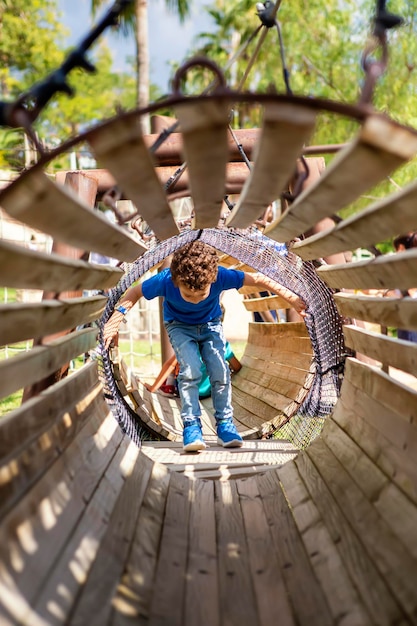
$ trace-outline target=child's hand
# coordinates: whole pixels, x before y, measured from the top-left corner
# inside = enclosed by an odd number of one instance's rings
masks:
[[[304,301],[299,297],[297,295],[291,303],[293,307],[298,313],[302,318],[306,317],[306,313],[307,313],[306,309],[306,305]]]
[[[103,337],[106,349],[108,350],[112,344],[113,340],[118,334],[119,328],[120,323],[123,316],[120,312],[116,311],[113,314],[105,325],[103,329]]]

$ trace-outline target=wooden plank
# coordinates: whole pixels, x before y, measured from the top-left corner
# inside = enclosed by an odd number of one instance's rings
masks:
[[[393,233],[406,233],[417,229],[417,217],[415,209],[417,198],[417,183],[413,182],[398,192],[374,203],[360,213],[347,218],[332,228],[313,235],[300,242],[295,242],[291,249],[302,258],[306,260],[324,257],[337,253],[367,247],[388,239],[392,237]]]
[[[149,625],[150,607],[154,590],[155,574],[161,537],[163,531],[164,515],[169,484],[171,475],[162,464],[150,462],[151,466],[151,475],[137,521],[135,535],[123,575],[117,587],[113,601],[114,610],[111,621],[112,626],[127,626],[133,622],[139,626]]]
[[[390,365],[394,367],[417,376],[417,345],[409,342],[378,334],[368,330],[352,325],[345,325],[343,329],[346,345],[352,349],[371,358],[375,359],[386,365]]]
[[[391,406],[386,406],[383,401],[377,396],[369,395],[369,389],[358,386],[357,376],[352,374],[348,371],[343,384],[341,397],[340,398],[343,411],[348,411],[350,415],[352,410],[356,411],[359,417],[369,425],[383,435],[391,447],[402,451],[405,460],[408,455],[408,447],[407,442],[413,439],[412,434],[414,428],[410,422],[401,415],[401,406],[396,409]],[[335,414],[340,414],[336,405]]]
[[[133,443],[128,452],[134,465],[126,463],[121,468],[121,473],[125,478],[125,482],[115,503],[109,519],[107,528],[98,548],[97,553],[85,583],[81,588],[79,593],[74,599],[71,610],[71,624],[89,624],[89,626],[101,626],[107,624],[113,609],[112,604],[115,588],[123,573],[124,568],[131,546],[152,469],[152,465]]]
[[[309,372],[313,362],[313,356],[311,352],[311,344],[308,339],[308,348],[306,340],[301,341],[293,340],[296,346],[292,346],[290,341],[288,342],[289,348],[294,347],[294,350],[281,349],[281,341],[278,347],[261,348],[247,344],[244,354],[241,361],[248,359],[247,365],[255,367],[256,362],[259,361],[260,368],[263,369],[262,363],[269,363],[273,369],[276,363],[286,365],[290,364],[297,369]],[[297,345],[299,349],[297,351]]]
[[[53,239],[86,251],[94,251],[106,256],[129,262],[133,261],[144,253],[147,248],[133,237],[124,229],[110,222],[98,211],[94,211],[86,204],[67,186],[57,184],[41,170],[33,169],[21,176],[0,195],[0,203],[3,209],[12,217],[30,226],[50,235]]]
[[[180,432],[174,432],[173,427],[162,417],[156,414],[151,399],[151,394],[137,378],[136,380],[132,371],[132,386],[133,388],[130,394],[135,406],[135,410],[140,418],[146,425],[149,428],[158,435],[175,440],[180,439]]]
[[[291,360],[289,360],[289,366],[281,363],[276,363],[272,360],[274,374],[276,378],[279,378],[290,383],[293,383],[302,387],[306,380],[309,370],[292,366]],[[266,373],[272,366],[268,365],[268,361],[254,357],[249,357],[244,355],[241,360],[242,365],[248,368]],[[235,377],[243,370],[243,366],[241,371],[235,375]]]
[[[279,463],[274,466],[268,465],[263,465],[249,464],[249,465],[238,467],[229,467],[223,466],[219,468],[213,468],[196,472],[191,471],[185,471],[184,475],[194,479],[224,482],[233,480],[250,478],[269,471],[273,467],[279,467]]]
[[[361,389],[368,395],[372,397],[377,398],[380,403],[397,414],[401,415],[406,424],[413,425],[417,420],[417,392],[396,381],[384,372],[371,367],[352,358],[348,358],[347,362],[345,374],[353,385]]]
[[[173,472],[170,480],[170,484],[166,502],[166,508],[154,584],[154,591],[150,611],[149,623],[153,626],[165,624],[171,626],[182,626],[185,592],[187,555],[188,551],[189,521],[191,501],[189,479]]]
[[[6,415],[0,421],[0,462],[13,457],[17,450],[24,449],[27,444],[40,433],[49,429],[62,413],[68,410],[83,398],[87,398],[92,390],[101,387],[97,378],[97,362],[91,362],[81,369],[42,392],[36,397],[31,399]]]
[[[280,297],[276,295],[271,295],[273,296],[268,296],[256,298],[246,298],[242,300],[243,304],[247,311],[266,311],[282,309],[288,309],[292,308],[289,302]]]
[[[189,528],[189,544],[186,577],[186,584],[184,614],[184,626],[220,626],[219,585],[217,568],[215,511],[214,496],[214,486],[210,481],[196,480],[189,483],[192,502],[190,509]]]
[[[359,294],[343,293],[337,293],[334,296],[337,307],[341,315],[355,319],[364,320],[373,323],[400,328],[406,328],[412,330],[417,330],[416,301],[412,298],[378,297]]]
[[[256,345],[269,347],[273,342],[278,342],[278,340],[289,338],[304,337],[309,338],[308,332],[304,322],[290,322],[279,324],[274,324],[250,322],[248,326],[248,343]]]
[[[144,141],[141,128],[141,118],[136,115],[126,115],[106,123],[89,133],[88,140],[98,160],[105,167],[113,174],[119,187],[134,204],[140,214],[149,225],[158,239],[163,240],[178,234],[178,229],[167,201],[166,194],[155,171],[151,155]]]
[[[282,465],[298,451],[292,444],[286,441],[270,439],[266,440],[245,440],[241,449],[226,449],[214,442],[209,447],[198,454],[192,455],[183,451],[182,444],[170,442],[142,442],[142,453],[154,461],[160,463],[179,472],[205,470],[222,466],[226,468],[253,466]]]
[[[296,167],[296,159],[301,155],[304,145],[308,140],[314,128],[317,112],[306,107],[297,107],[284,103],[272,103],[265,106],[261,134],[255,148],[253,168],[243,188],[238,201],[227,220],[227,225],[238,228],[246,228],[262,215],[269,205],[281,195],[293,174]]]
[[[289,626],[296,623],[289,601],[281,567],[275,551],[270,547],[274,546],[269,523],[265,513],[256,478],[237,480],[236,484],[240,502],[245,530],[250,572],[252,578],[258,610],[260,623],[266,626],[274,626],[278,623]]]
[[[348,435],[332,420],[328,420],[323,431],[322,437],[326,444],[332,451],[358,486],[365,494],[368,499],[375,507],[383,519],[405,547],[409,550],[414,559],[417,559],[417,510],[414,504],[390,480],[389,476],[382,472],[378,467]]]
[[[262,397],[263,401],[268,403],[274,407],[280,407],[280,403],[294,400],[297,396],[303,384],[296,383],[286,380],[274,375],[276,373],[272,367],[270,375],[262,367],[259,369],[250,369],[245,367],[240,370],[235,387],[239,388],[243,391],[247,391],[248,394]],[[305,382],[305,375],[302,381]],[[276,363],[273,368],[277,367]]]
[[[349,362],[342,388],[342,393],[334,412],[334,419],[348,432],[353,436],[381,468],[407,495],[417,502],[417,474],[415,464],[415,458],[417,446],[417,433],[412,416],[400,414],[404,408],[400,401],[397,406],[386,406],[385,399],[370,395],[369,385],[358,386],[360,379]],[[395,386],[399,384],[394,382],[389,392],[395,393]]]
[[[226,171],[226,165],[229,159],[228,134],[230,107],[229,102],[219,101],[201,101],[195,105],[184,105],[175,107],[175,111],[180,123],[184,146],[184,153],[189,174],[191,194],[194,203],[195,221],[195,228],[216,227],[219,221],[225,193]]]
[[[390,479],[415,505],[417,501],[417,479],[415,471],[415,454],[407,455],[407,442],[400,446],[396,440],[393,445],[389,437],[378,427],[380,412],[374,413],[378,417],[369,420],[369,411],[373,408],[378,412],[380,405],[375,400],[372,407],[369,398],[348,383],[349,402],[344,398],[340,398],[333,414],[333,418],[337,424],[347,432],[352,439],[358,443],[364,452]],[[364,417],[360,412],[364,404],[368,413]],[[397,423],[400,417],[390,414],[391,420]]]
[[[102,389],[97,379],[97,368],[95,362],[91,364],[43,392],[3,418],[0,423],[1,438],[0,443],[0,489],[1,515],[17,501],[25,492],[48,468],[77,435],[85,425],[94,415],[103,413],[103,407],[110,413],[101,394]]]
[[[235,481],[215,482],[215,509],[217,532],[218,566],[220,602],[220,610],[224,624],[238,624],[242,626],[260,626],[256,605],[253,584],[251,580],[244,526]]]
[[[270,432],[270,423],[274,420],[283,421],[283,412],[278,410],[259,400],[257,405],[257,399],[254,399],[232,385],[232,402],[234,413],[234,419],[238,429],[242,437],[246,437],[254,436],[259,437]],[[249,429],[249,432],[242,432],[241,428]]]
[[[310,562],[304,545],[287,502],[283,493],[277,472],[270,471],[256,478],[270,533],[270,541],[268,545],[272,547],[277,557],[291,604],[298,623],[302,626],[327,626],[333,623],[322,589],[319,585]],[[300,603],[299,598],[303,598]]]
[[[289,462],[277,472],[281,483],[283,492],[302,538],[308,558],[331,614],[332,623],[337,624],[342,619],[344,624],[360,624],[366,626],[373,624],[358,596],[358,592],[344,565],[335,543],[337,534],[328,529],[324,522],[314,498],[307,488],[295,462]],[[297,605],[297,610],[301,612],[304,601],[304,596]],[[297,561],[296,566],[302,564]]]
[[[344,526],[348,523],[359,539],[362,559],[368,558],[379,575],[369,578],[367,584],[358,580],[358,587],[366,589],[366,599],[371,599],[370,587],[375,594],[373,608],[368,604],[368,610],[373,610],[375,617],[384,607],[385,621],[392,624],[403,612],[411,619],[415,618],[417,607],[417,598],[413,582],[417,573],[417,563],[378,514],[372,503],[368,501],[363,492],[352,480],[340,462],[322,440],[317,440],[307,449],[307,454],[311,458],[337,505],[337,510],[344,518]],[[345,540],[351,551],[353,541],[349,540],[344,528],[343,538],[339,545],[343,547]],[[329,500],[327,508],[336,518],[335,507]],[[359,569],[355,567],[356,577]],[[321,502],[322,512],[324,508]]]
[[[61,365],[86,352],[94,347],[97,342],[97,329],[87,328],[70,334],[55,340],[44,346],[35,347],[30,351],[0,362],[0,397],[5,397],[17,390],[40,380],[57,370]]]
[[[64,548],[101,480],[102,476],[118,448],[122,438],[121,432],[112,416],[108,416],[97,429],[97,425],[91,433],[88,428],[84,438],[76,440],[64,451],[56,462],[29,492],[27,497],[21,500],[4,519],[0,529],[0,596],[2,600],[0,607],[0,617],[7,611],[16,622],[23,621],[28,614],[29,607],[41,591],[44,584],[48,579],[56,558]],[[30,615],[25,623],[34,623]],[[16,569],[15,562],[20,562],[21,566]]]
[[[40,289],[60,293],[64,291],[76,291],[81,288],[86,290],[101,289],[107,289],[115,286],[123,274],[122,270],[105,266],[100,266],[73,259],[68,259],[53,253],[48,254],[31,250],[2,240],[0,244],[0,282],[3,286],[26,289]]]
[[[319,275],[331,288],[339,289],[396,289],[405,290],[415,287],[416,275],[417,250],[411,249],[398,254],[382,256],[369,260],[346,264],[328,265],[321,266],[317,271]]]
[[[88,298],[79,298],[56,300],[28,303],[17,303],[0,304],[0,346],[38,337],[43,333],[53,334],[66,329],[71,329],[83,324],[88,324],[93,322],[101,316],[107,302],[107,298],[103,296],[92,296]]]
[[[112,458],[93,495],[64,548],[56,560],[46,583],[33,603],[29,615],[28,624],[31,617],[35,616],[48,622],[62,623],[72,617],[73,604],[76,598],[86,583],[92,567],[99,552],[100,546],[105,539],[115,507],[119,505],[119,500],[123,498],[123,488],[131,472],[138,453],[138,447],[126,437],[122,441],[116,452]],[[101,606],[105,606],[108,597],[101,598],[96,595],[95,618]],[[65,595],[60,591],[65,588]],[[61,581],[58,587],[56,580]],[[74,568],[74,561],[78,564]],[[94,594],[99,590],[94,589]],[[127,512],[125,508],[125,517]]]
[[[355,140],[337,154],[318,181],[303,192],[282,216],[274,227],[268,231],[268,236],[279,241],[288,241],[307,231],[321,220],[332,215],[347,206],[365,192],[383,180],[394,170],[414,156],[417,149],[417,135],[413,130],[402,127],[378,113],[367,117]]]
[[[256,427],[256,423],[258,429],[262,427],[263,422],[271,420],[286,409],[290,402],[287,398],[283,398],[280,403],[277,402],[275,406],[271,406],[268,402],[264,402],[254,391],[252,386],[251,394],[247,393],[247,385],[246,381],[241,381],[238,387],[236,381],[234,381],[233,390],[233,401],[236,402],[249,411],[252,415],[253,423],[247,424],[250,427]],[[279,404],[283,407],[284,408],[280,408]]]
[[[274,361],[280,358],[281,353],[287,355],[287,362],[290,362],[300,369],[309,369],[309,364],[307,367],[307,361],[311,363],[313,355],[311,340],[307,337],[295,338],[281,339],[275,343],[272,339],[272,343],[268,346],[255,345],[248,342],[245,348],[244,355],[248,357],[257,358],[260,352],[262,355],[262,359]]]

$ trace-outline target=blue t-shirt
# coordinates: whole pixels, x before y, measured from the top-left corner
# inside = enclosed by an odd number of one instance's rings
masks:
[[[229,269],[219,266],[217,279],[211,286],[209,296],[204,300],[196,304],[185,301],[181,296],[179,288],[174,286],[169,268],[146,280],[142,284],[142,292],[147,301],[159,296],[164,298],[163,309],[163,316],[166,323],[177,321],[188,324],[203,324],[221,317],[220,296],[222,291],[241,288],[244,280],[244,271]]]

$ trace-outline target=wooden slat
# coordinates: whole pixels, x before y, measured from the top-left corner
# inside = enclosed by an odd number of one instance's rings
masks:
[[[101,543],[105,540],[109,527],[109,523],[116,506],[127,497],[122,491],[129,480],[138,452],[138,446],[125,437],[114,455],[111,459],[96,490],[71,535],[68,542],[56,561],[40,594],[33,603],[33,614],[46,621],[51,619],[51,605],[59,606],[61,617],[68,619],[72,612],[74,602],[87,580],[97,557]],[[134,506],[131,501],[125,511],[126,526],[128,524],[128,514],[134,514]],[[88,550],[83,550],[83,559],[78,558],[80,549],[88,537]],[[58,576],[63,587],[66,591],[64,599],[56,583]],[[72,569],[73,559],[77,559],[77,574],[75,577]],[[99,606],[105,606],[104,598]]]
[[[194,202],[195,220],[195,228],[215,227],[218,223],[225,193],[226,165],[228,161],[229,151],[228,147],[229,105],[225,102],[207,102],[199,102],[197,105],[176,107],[175,111],[178,117],[183,138],[185,159],[189,173],[191,193]]]
[[[400,126],[376,113],[367,118],[356,139],[336,156],[317,183],[306,189],[283,215],[274,227],[268,231],[268,236],[279,241],[288,241],[305,232],[324,218],[332,215],[351,203],[367,190],[373,187],[399,166],[414,156],[417,149],[417,134],[411,130]]]
[[[415,445],[409,446],[410,437],[415,440],[414,428],[403,421],[402,416],[380,403],[378,399],[365,394],[363,390],[353,385],[346,377],[343,384],[342,394],[336,406],[332,417],[360,446],[364,452],[390,479],[398,487],[417,505],[417,478],[415,460]]]
[[[379,612],[386,601],[388,606],[384,607],[386,616],[392,611],[389,623],[393,623],[403,611],[410,618],[414,618],[417,610],[417,597],[414,583],[417,573],[417,563],[412,557],[409,550],[401,543],[367,498],[363,488],[355,484],[340,461],[326,445],[324,441],[319,439],[307,449],[307,454],[312,460],[344,518],[344,524],[349,524],[355,533],[360,539],[362,559],[367,555],[378,573],[373,584],[369,578],[365,595],[370,598],[369,587],[373,587],[373,593],[377,591],[379,576],[381,585],[373,600],[374,610]],[[329,502],[328,515],[335,516],[336,507]],[[344,531],[341,545],[349,546],[348,538]],[[324,511],[324,501],[319,499],[319,505]],[[398,611],[398,604],[401,608],[401,612]]]
[[[281,309],[291,309],[291,304],[287,301],[283,299],[276,295],[257,298],[245,298],[242,302],[247,311],[253,312],[266,311]]]
[[[293,614],[283,576],[284,569],[278,559],[275,550],[270,550],[273,543],[270,523],[266,516],[263,503],[256,478],[244,480],[238,480],[236,484],[245,528],[246,542],[249,559],[249,566],[252,577],[259,615],[259,622],[265,626],[274,626],[278,623],[283,626],[292,626],[297,623]]]
[[[162,462],[172,471],[184,473],[191,477],[198,478],[199,472],[212,469],[217,470],[221,468],[230,469],[234,468],[255,467],[272,467],[282,465],[282,459],[291,458],[297,453],[294,451],[286,456],[282,453],[282,457],[280,459],[280,453],[277,449],[274,453],[259,453],[259,459],[265,459],[269,462],[255,460],[258,455],[254,453],[250,446],[250,442],[245,442],[245,450],[239,449],[239,454],[237,455],[235,450],[230,453],[220,446],[214,444],[197,455],[192,456],[188,455],[184,458],[183,448],[179,448],[174,451],[169,449],[162,452],[159,448],[156,453],[147,446],[144,450],[144,454],[157,461]],[[173,462],[168,462],[170,457]],[[210,457],[214,460],[209,462]]]
[[[374,462],[364,454],[362,449],[332,420],[328,420],[323,431],[323,438],[327,446],[339,460],[355,482],[365,494],[368,500],[372,502],[383,519],[405,547],[409,550],[413,558],[417,558],[417,509],[406,495],[391,483],[389,476],[382,472]]]
[[[98,382],[96,363],[92,363],[81,370],[68,377],[3,417],[0,423],[1,428],[0,449],[0,513],[2,517],[51,465],[87,423],[94,422],[97,429],[99,425],[98,416],[104,403],[101,386]]]
[[[44,378],[55,371],[62,365],[96,346],[97,342],[97,329],[89,328],[75,332],[53,341],[44,346],[37,346],[30,351],[5,360],[0,363],[0,397],[4,397],[19,389],[32,384]]]
[[[292,322],[280,324],[272,324],[251,322],[248,326],[249,327],[248,342],[254,345],[267,346],[267,347],[283,338],[309,337],[307,329],[304,322]]]
[[[337,624],[343,615],[343,621],[348,624],[359,624],[372,626],[369,617],[358,596],[358,592],[343,563],[335,542],[338,538],[338,534],[327,528],[321,515],[311,490],[306,488],[307,481],[305,482],[294,462],[289,462],[277,472],[288,504],[302,538],[312,568],[323,593],[331,614],[332,624]],[[326,494],[322,493],[325,500]]]
[[[215,511],[217,523],[217,541],[220,603],[222,619],[224,624],[238,624],[242,626],[261,626],[257,613],[253,586],[251,580],[243,519],[235,481],[215,483]]]
[[[347,361],[347,376],[354,386],[360,388],[368,395],[377,398],[380,403],[397,414],[402,415],[405,423],[411,425],[417,418],[417,392],[397,382],[384,372],[368,366],[350,357]]]
[[[354,263],[322,266],[317,270],[319,275],[330,287],[339,289],[343,288],[348,289],[396,289],[404,290],[415,287],[417,278],[416,274],[417,250],[411,249],[399,254],[382,256],[369,260]]]
[[[360,294],[338,293],[334,295],[337,307],[341,315],[382,325],[413,330],[417,330],[417,317],[416,313],[417,305],[417,300],[410,298],[394,298],[369,296]]]
[[[98,128],[89,134],[88,140],[98,160],[113,174],[119,187],[124,193],[135,205],[139,213],[149,225],[158,239],[162,240],[178,234],[178,230],[167,200],[165,192],[156,174],[150,153],[144,141],[141,129],[141,119],[137,116],[126,116],[110,122]]]
[[[390,588],[379,572],[371,556],[364,550],[363,539],[358,530],[349,513],[345,517],[344,510],[349,499],[349,491],[356,488],[351,481],[343,482],[344,490],[348,491],[345,504],[339,493],[334,493],[333,486],[338,484],[340,475],[344,474],[343,467],[338,463],[337,470],[329,457],[329,466],[338,473],[333,483],[328,481],[328,471],[322,476],[322,466],[329,456],[322,451],[321,442],[317,441],[310,448],[316,447],[313,454],[313,463],[310,456],[304,453],[300,454],[295,462],[302,478],[336,546],[341,562],[338,568],[327,571],[326,576],[333,579],[325,582],[326,586],[333,583],[343,571],[347,572],[354,584],[355,591],[360,597],[359,609],[357,597],[352,604],[353,610],[365,612],[370,615],[370,620],[363,623],[372,624],[378,623],[385,626],[397,622],[402,623],[403,612],[390,592]],[[375,527],[371,524],[365,529],[366,520],[364,518],[362,526],[363,534],[368,535],[375,532]],[[314,465],[319,464],[320,473]],[[339,594],[343,595],[344,591],[340,589]],[[381,551],[385,548],[381,545]]]
[[[41,433],[53,427],[54,422],[65,412],[70,410],[73,405],[82,399],[88,404],[90,392],[95,389],[97,394],[101,387],[97,379],[97,362],[91,362],[81,369],[40,393],[37,397],[29,400],[19,407],[2,417],[0,424],[0,462],[6,462],[7,458],[12,458],[17,452],[22,450]],[[71,419],[66,426],[70,427]]]
[[[80,298],[56,300],[31,303],[18,303],[0,304],[0,345],[4,345],[38,337],[44,334],[52,334],[84,324],[91,323],[99,318],[105,307],[107,300],[104,296],[93,296],[89,298]]]
[[[383,364],[391,366],[417,376],[417,344],[385,336],[351,325],[345,325],[343,330],[345,338],[346,345],[352,349],[371,358],[375,359]]]
[[[351,216],[338,224],[331,229],[311,236],[302,241],[294,243],[291,249],[302,258],[306,260],[324,257],[341,252],[354,250],[361,247],[367,247],[390,238],[397,233],[405,233],[417,229],[417,214],[415,208],[417,200],[417,183],[413,182],[402,190],[373,204],[358,215]]]
[[[112,624],[121,626],[132,621],[137,624],[149,622],[150,609],[154,589],[155,573],[157,565],[159,549],[163,527],[166,502],[170,479],[170,474],[164,466],[158,463],[152,463],[151,475],[137,521],[135,534],[123,575],[116,589],[113,601],[114,612],[112,618]]]
[[[260,358],[255,358],[244,355],[241,360],[242,364],[258,372],[264,373],[267,377],[272,368],[275,377],[302,387],[310,370],[303,368],[299,368],[292,365],[290,361],[286,363],[281,363],[273,361],[264,360]],[[235,378],[239,377],[242,368],[236,375]]]
[[[272,202],[280,197],[296,168],[296,160],[300,155],[314,128],[317,112],[312,109],[291,106],[284,103],[266,105],[265,110],[261,135],[255,149],[256,156],[252,157],[254,164],[250,175],[247,180],[237,203],[227,221],[227,225],[239,228],[246,228],[262,215],[265,210]]]
[[[302,626],[330,626],[333,622],[322,590],[315,575],[285,496],[279,479],[278,472],[269,471],[262,475],[258,475],[256,479],[271,534],[269,545],[273,547],[279,561],[287,590],[298,623]],[[302,597],[302,603],[298,600]]]
[[[40,170],[36,169],[21,177],[10,186],[0,196],[0,204],[10,216],[28,225],[52,236],[54,240],[63,242],[82,250],[99,252],[104,255],[128,262],[133,261],[146,251],[146,247],[141,244],[120,227],[110,223],[104,216],[97,211],[92,211],[86,204],[82,204],[76,194],[67,186],[55,184],[45,173]]]
[[[218,576],[216,557],[216,532],[214,494],[214,487],[212,482],[199,480],[190,482],[192,504],[190,509],[189,530],[189,544],[187,568],[187,579],[184,614],[184,626],[220,626],[220,616]]]
[[[77,260],[70,260],[53,253],[49,254],[33,251],[22,246],[12,244],[3,240],[0,244],[0,284],[4,286],[26,289],[37,289],[60,292],[69,291],[100,289],[107,289],[115,286],[123,274],[122,270],[105,266],[100,266]]]
[[[77,577],[78,586],[71,580],[67,586],[66,598],[69,599],[70,589],[73,593],[71,611],[71,622],[80,624],[87,623],[91,626],[102,626],[107,623],[113,609],[112,604],[115,582],[120,579],[132,542],[137,523],[138,516],[149,480],[151,465],[143,455],[138,456],[139,450],[135,445],[131,443],[120,468],[121,477],[125,479],[119,495],[108,520],[102,540],[95,534],[95,545],[88,558],[83,560],[83,566],[85,570],[91,564],[86,581],[80,585],[80,577]],[[62,562],[60,568],[66,569]]]
[[[189,495],[190,490],[189,479],[174,472],[171,476],[169,489],[166,502],[166,508],[163,528],[154,583],[154,590],[150,612],[150,623],[157,624],[169,624],[173,626],[183,626],[183,610],[185,594],[186,570],[188,546],[189,523],[191,499]]]
[[[94,502],[90,508],[95,512],[95,522],[106,524],[107,511],[116,492],[108,477],[102,478],[116,453],[113,468],[120,472],[120,463],[123,457],[116,458],[123,436],[113,416],[98,414],[100,425],[94,424],[94,429],[72,443],[34,487],[5,518],[0,531],[0,621],[7,615],[12,617],[14,623],[25,622],[29,624],[36,623],[37,618],[30,608],[47,582],[56,559],[66,545],[90,501]],[[59,589],[56,585],[57,578],[52,576],[49,582],[54,584],[56,606],[60,605]],[[23,566],[15,568],[16,558]],[[66,574],[74,576],[68,566]],[[77,562],[78,556],[73,555],[73,563]]]

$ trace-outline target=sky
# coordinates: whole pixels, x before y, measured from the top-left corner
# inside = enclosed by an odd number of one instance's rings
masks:
[[[195,36],[200,32],[211,30],[211,19],[203,9],[204,0],[192,0],[192,15],[184,24],[180,24],[178,18],[167,10],[164,0],[148,0],[149,22],[149,34],[151,77],[151,82],[155,84],[165,93],[170,90],[170,80],[172,76],[172,71],[169,65],[169,60],[180,62],[185,59]],[[93,23],[90,10],[91,0],[58,0],[58,5],[63,16],[63,23],[70,32],[68,40],[68,45],[76,45],[86,34]],[[116,33],[110,33],[110,29],[104,34],[113,52],[115,69],[126,69],[125,60],[127,56],[133,56],[135,52],[133,33],[128,39]],[[97,14],[99,20],[113,4],[113,0],[109,0]]]

